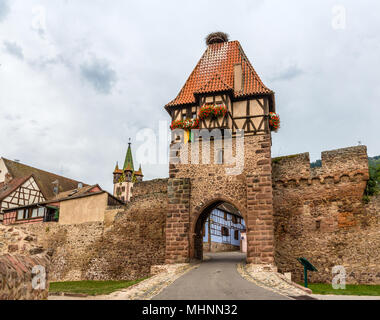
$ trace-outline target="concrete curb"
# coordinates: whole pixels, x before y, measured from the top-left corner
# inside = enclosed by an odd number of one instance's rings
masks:
[[[257,285],[277,293],[295,300],[298,298],[296,297],[301,297],[301,295],[300,294],[296,295],[294,293],[288,292],[285,293],[283,289],[281,289],[274,287],[268,285],[268,284],[261,280],[255,278],[251,273],[246,270],[246,265],[240,264],[238,264],[237,267],[238,272],[247,280],[252,282],[256,284]],[[289,287],[293,287],[295,289],[300,290],[305,293],[304,299],[302,300],[306,300],[306,297],[310,296],[311,292],[311,290],[307,288],[305,288],[293,282],[288,279],[283,275],[277,272],[270,272],[274,275],[280,280],[286,283]]]
[[[77,297],[86,297],[90,296],[88,294],[74,293],[57,292],[52,292],[54,293],[49,293],[49,296],[60,296]]]

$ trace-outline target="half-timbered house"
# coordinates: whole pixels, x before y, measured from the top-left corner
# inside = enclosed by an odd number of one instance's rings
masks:
[[[45,201],[46,199],[42,193],[40,188],[34,176],[32,175],[26,177],[13,179],[8,183],[4,182],[0,183],[0,207],[2,212],[6,209],[22,206],[28,205],[34,203]]]
[[[57,194],[77,188],[80,182],[23,164],[17,161],[8,160],[4,158],[0,158],[0,223],[3,219],[3,214],[4,210],[17,207],[23,207],[52,199],[57,196]],[[26,218],[35,218],[42,214],[42,210],[32,210]],[[84,184],[82,186],[88,186]]]
[[[23,206],[14,207],[10,209],[4,209],[4,215],[3,224],[10,225],[30,223],[51,222],[57,222],[61,224],[74,224],[90,222],[104,221],[106,208],[112,206],[122,206],[124,203],[104,190],[97,184],[92,186],[78,187],[76,189],[60,193],[52,199]]]
[[[224,203],[212,210],[203,227],[203,240],[204,244],[203,247],[205,251],[214,252],[239,250],[241,245],[241,236],[244,231],[245,233],[245,223],[243,217],[237,209],[228,203]]]

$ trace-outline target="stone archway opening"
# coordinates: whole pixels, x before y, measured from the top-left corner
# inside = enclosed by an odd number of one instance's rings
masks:
[[[247,227],[242,213],[231,203],[220,200],[214,202],[205,208],[200,214],[195,224],[194,233],[194,258],[203,261],[204,253],[211,252],[227,252],[231,251],[240,252],[246,254],[247,250]]]

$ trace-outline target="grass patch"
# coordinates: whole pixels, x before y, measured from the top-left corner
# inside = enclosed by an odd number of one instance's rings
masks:
[[[346,295],[354,295],[361,296],[359,295],[370,296],[380,296],[380,285],[346,285],[346,289],[333,289],[331,284],[312,283],[307,286],[313,291],[313,294]]]
[[[78,281],[56,282],[51,282],[49,292],[52,293],[57,293],[61,292],[68,293],[77,293],[91,295],[96,295],[109,294],[115,291],[123,289],[147,279],[147,277],[139,279],[128,281]]]

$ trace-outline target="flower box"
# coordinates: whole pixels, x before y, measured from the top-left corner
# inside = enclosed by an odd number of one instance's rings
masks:
[[[271,130],[273,131],[277,131],[280,127],[280,119],[279,115],[273,112],[270,112],[269,115],[269,125]]]

